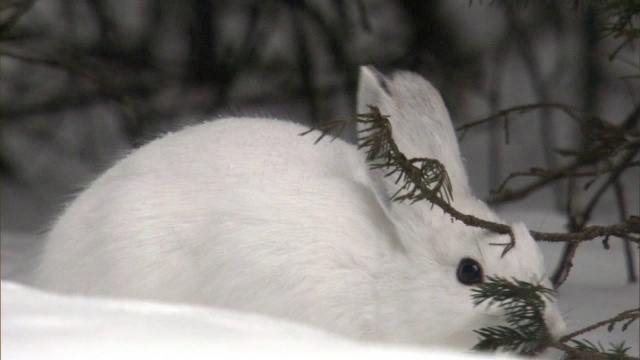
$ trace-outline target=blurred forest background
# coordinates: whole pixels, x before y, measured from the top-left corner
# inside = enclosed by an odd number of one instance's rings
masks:
[[[0,117],[2,121],[2,150],[0,161],[3,230],[42,232],[65,202],[86,183],[128,151],[164,133],[212,117],[238,115],[277,117],[311,123],[353,116],[358,66],[371,63],[382,70],[405,69],[421,73],[440,90],[457,126],[497,115],[460,133],[462,150],[477,195],[503,207],[538,208],[566,214],[568,230],[577,231],[597,217],[614,224],[640,212],[640,180],[637,126],[640,115],[640,50],[637,43],[639,1],[574,1],[232,0],[191,0],[179,1],[139,0],[1,0],[0,5]],[[522,173],[496,194],[504,179],[514,172]],[[625,3],[629,8],[602,5]],[[533,228],[544,228],[545,224],[528,224]]]

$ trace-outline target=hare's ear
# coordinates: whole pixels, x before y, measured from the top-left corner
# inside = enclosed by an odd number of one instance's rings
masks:
[[[389,89],[387,84],[389,80],[381,73],[372,66],[362,66],[360,69],[357,99],[357,113],[368,113],[372,110],[368,109],[368,105],[372,105],[380,107],[385,104],[390,100],[390,96]]]
[[[416,158],[423,157],[436,159],[443,163],[452,183],[454,200],[472,196],[460,153],[457,139],[447,110],[439,93],[431,84],[419,75],[408,72],[395,72],[392,76],[386,77],[370,66],[361,68],[358,95],[358,113],[369,113],[368,105],[374,105],[378,106],[383,115],[388,115],[392,126],[393,137],[399,148],[408,158]]]

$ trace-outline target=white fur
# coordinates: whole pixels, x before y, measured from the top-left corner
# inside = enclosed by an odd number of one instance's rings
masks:
[[[367,167],[363,153],[344,141],[325,139],[314,146],[315,135],[299,136],[307,128],[290,122],[255,118],[229,118],[196,125],[162,137],[133,152],[101,176],[67,208],[50,232],[34,280],[38,286],[64,292],[205,304],[273,315],[312,324],[353,338],[469,348],[477,341],[472,329],[502,323],[499,309],[472,306],[469,287],[458,283],[455,270],[461,258],[470,257],[480,262],[487,273],[533,281],[545,278],[540,251],[522,224],[515,224],[516,247],[502,258],[502,248],[488,243],[507,242],[508,238],[452,221],[450,217],[428,203],[389,203],[386,198],[398,186]],[[394,137],[407,156],[435,157],[444,162],[453,182],[455,208],[495,222],[498,218],[481,202],[472,197],[449,116],[437,91],[425,80],[414,74],[401,72],[387,78],[367,66],[360,71],[359,112],[368,104],[378,105],[383,113],[391,115]],[[547,320],[554,332],[562,331],[564,324],[555,304],[548,304]]]

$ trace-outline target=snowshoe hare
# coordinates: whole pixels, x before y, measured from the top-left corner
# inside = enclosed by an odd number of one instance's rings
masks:
[[[98,178],[70,204],[49,232],[34,279],[37,286],[61,292],[201,304],[266,314],[306,323],[358,339],[464,348],[468,349],[478,341],[473,329],[505,323],[500,308],[484,305],[473,307],[470,288],[489,274],[548,284],[540,250],[522,223],[513,224],[516,246],[502,257],[503,247],[489,244],[509,241],[509,237],[462,224],[429,203],[389,202],[399,185],[379,170],[370,170],[363,151],[342,140],[325,138],[316,144],[314,134],[299,136],[307,127],[287,121],[249,117],[221,119],[192,126],[155,140],[126,156]],[[366,105],[373,104],[390,117],[396,142],[406,156],[438,158],[446,167],[453,186],[453,207],[486,220],[500,221],[486,205],[472,196],[451,121],[439,93],[423,78],[413,73],[397,72],[387,78],[370,67],[361,68],[358,95],[358,113],[370,112]],[[554,334],[563,331],[564,323],[556,305],[549,301],[545,317]]]

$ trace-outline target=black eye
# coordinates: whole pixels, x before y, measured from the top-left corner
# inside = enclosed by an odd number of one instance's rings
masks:
[[[463,258],[460,262],[457,269],[457,278],[460,283],[467,285],[473,285],[478,284],[483,282],[483,271],[481,265],[476,261],[472,259],[468,258]]]

